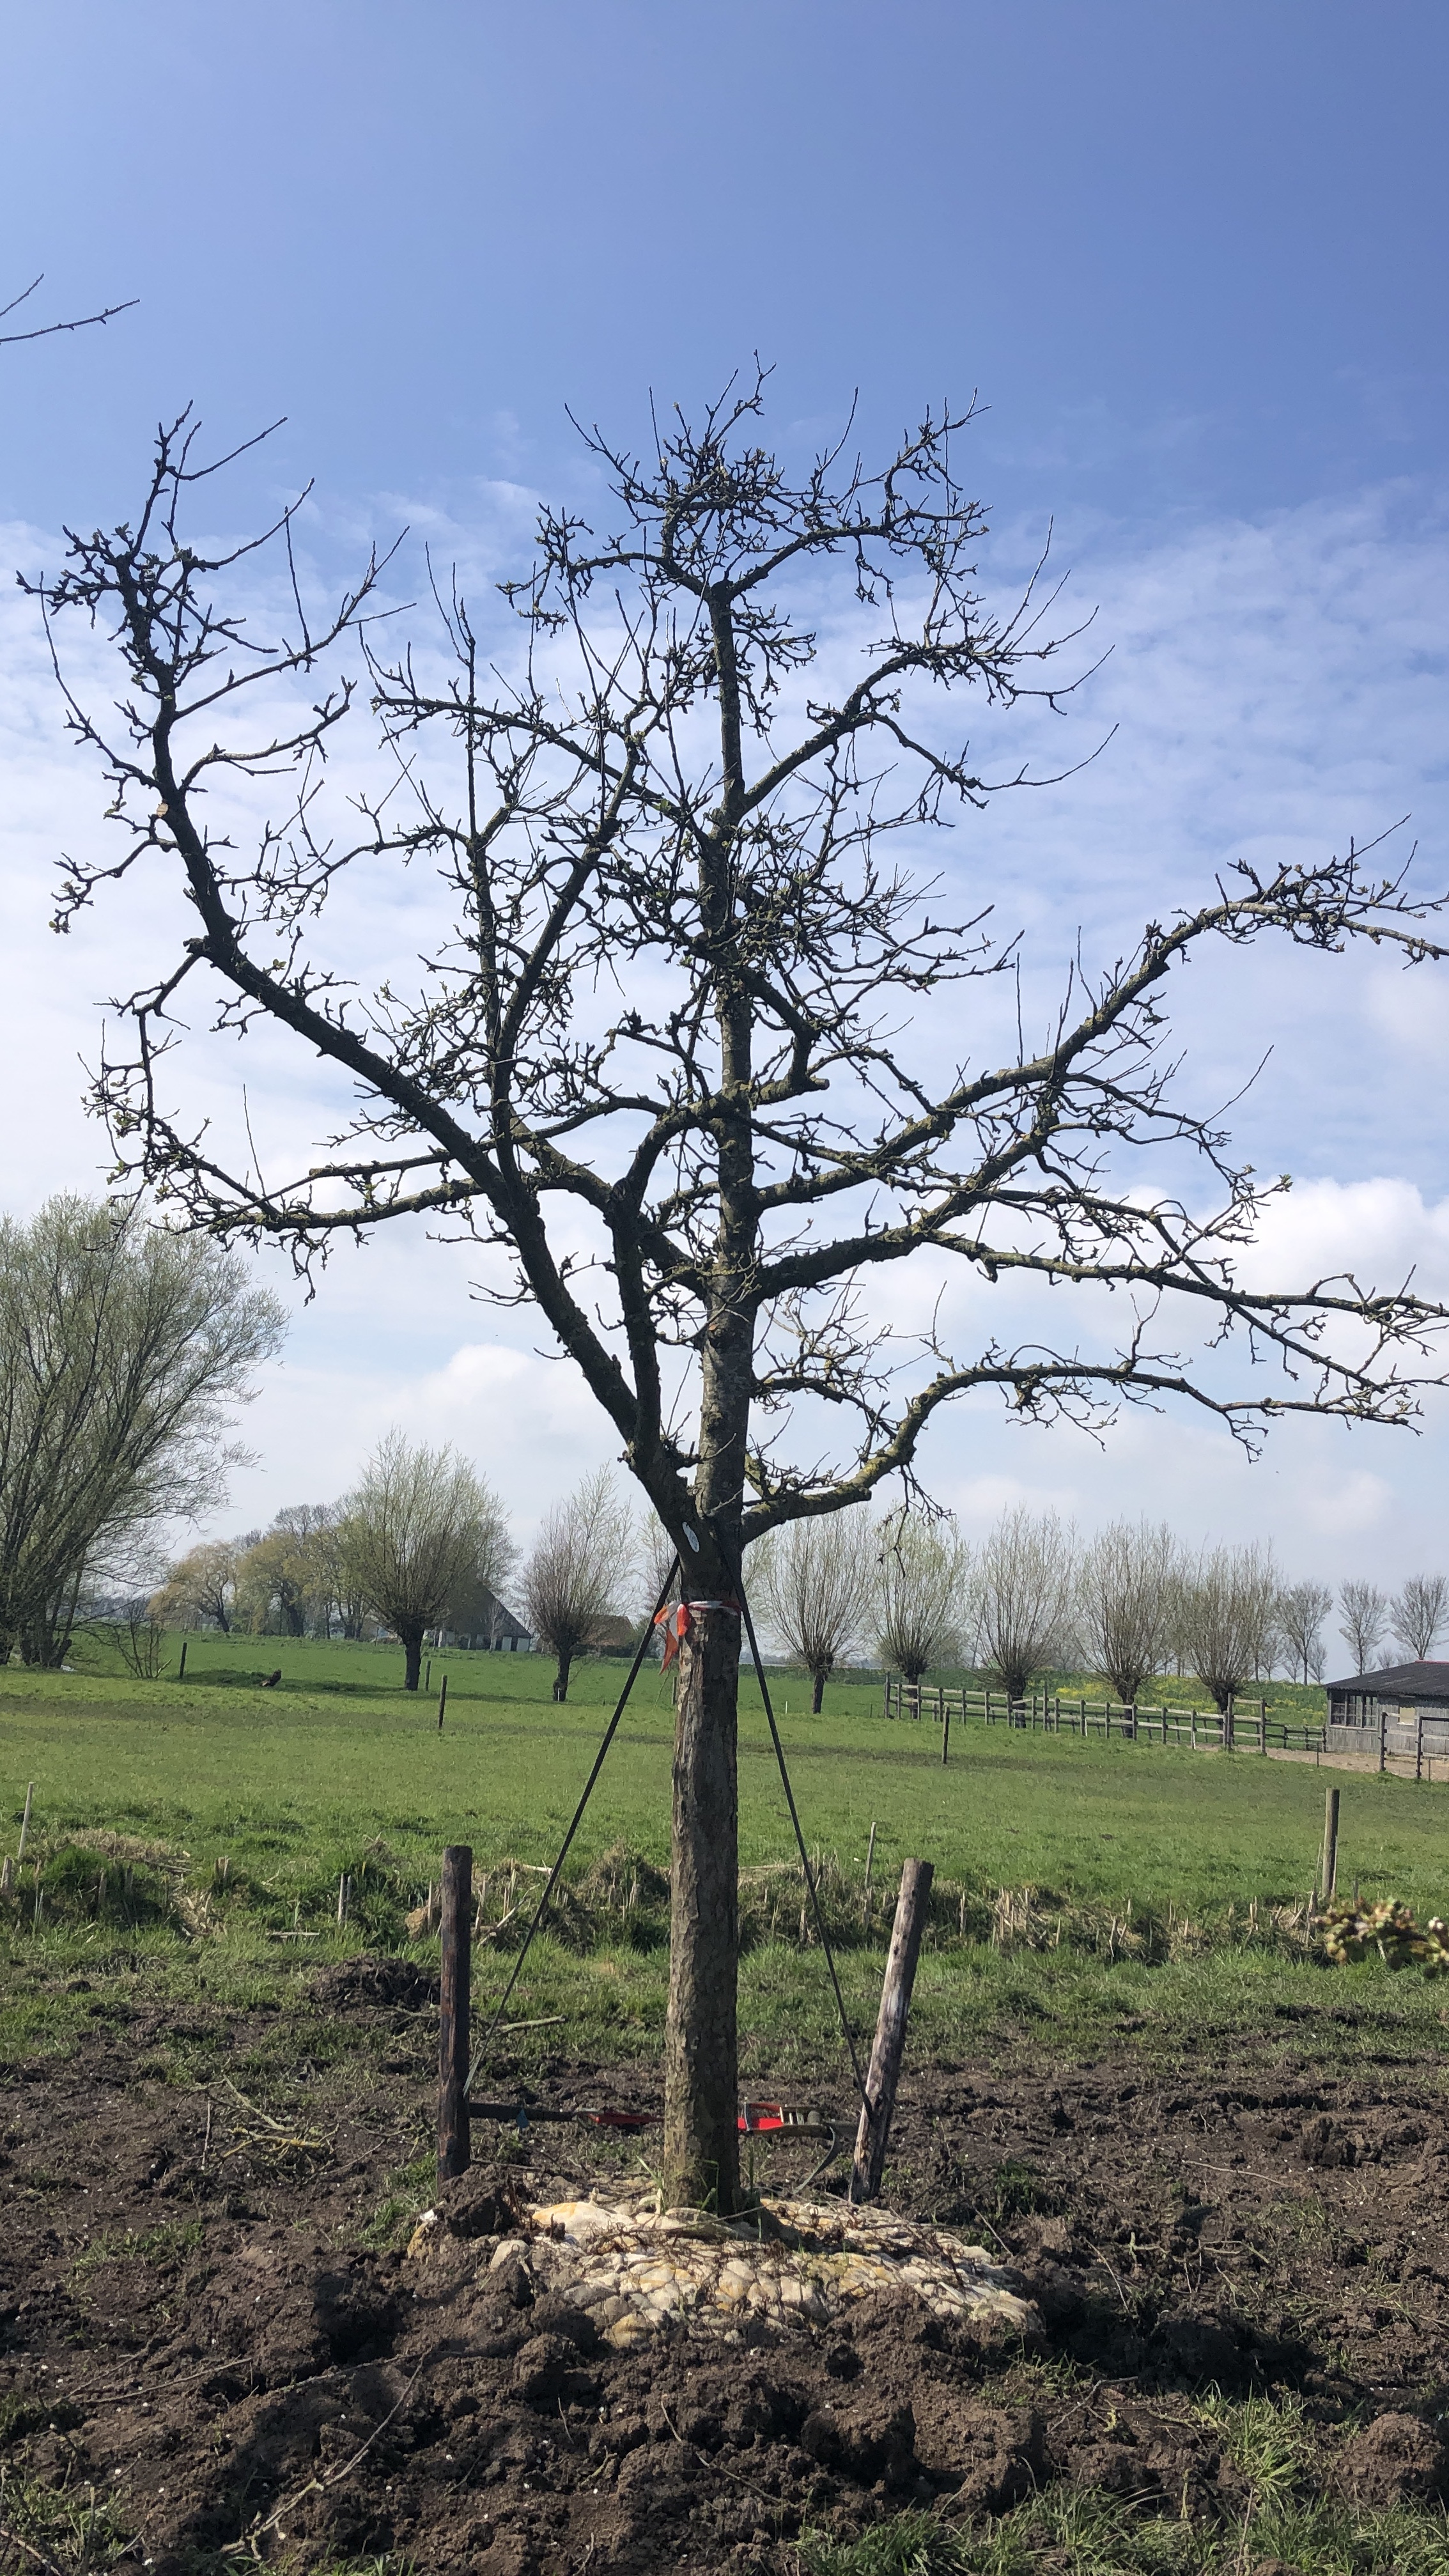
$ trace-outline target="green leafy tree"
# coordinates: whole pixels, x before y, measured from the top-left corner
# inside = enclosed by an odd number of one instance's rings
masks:
[[[442,1618],[453,1592],[467,1578],[500,1581],[511,1554],[504,1511],[485,1481],[450,1448],[411,1443],[397,1430],[380,1441],[357,1488],[343,1507],[348,1565],[360,1594],[380,1621],[395,1632],[404,1648],[406,1688],[418,1689],[424,1633]]]
[[[192,1516],[224,1500],[226,1468],[241,1454],[227,1446],[235,1409],[248,1398],[252,1371],[280,1345],[285,1321],[277,1301],[251,1284],[248,1264],[206,1235],[171,1233],[149,1222],[137,1202],[101,1204],[57,1196],[27,1225],[0,1219],[0,1663],[19,1645],[26,1661],[53,1665],[63,1660],[81,1593],[128,1569],[141,1539],[169,1519]]]
[[[164,1584],[149,1604],[150,1616],[164,1628],[215,1627],[224,1634],[230,1631],[239,1560],[238,1546],[230,1541],[211,1541],[198,1544],[172,1565]]]

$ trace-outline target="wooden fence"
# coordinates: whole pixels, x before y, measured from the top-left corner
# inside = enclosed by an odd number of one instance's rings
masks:
[[[1264,1700],[1235,1700],[1227,1713],[1181,1708],[1090,1701],[1083,1696],[1040,1692],[1014,1702],[1007,1693],[908,1683],[891,1674],[885,1680],[884,1713],[889,1720],[930,1720],[942,1727],[944,1760],[952,1724],[972,1721],[1036,1731],[1122,1737],[1162,1745],[1174,1744],[1194,1749],[1247,1750],[1265,1754],[1272,1749],[1325,1751],[1326,1728],[1269,1717]]]

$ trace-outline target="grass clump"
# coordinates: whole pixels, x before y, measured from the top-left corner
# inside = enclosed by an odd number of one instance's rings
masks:
[[[1270,2499],[1220,2523],[1191,2522],[1159,2513],[1139,2513],[1089,2492],[1060,2489],[1033,2498],[981,2531],[960,2531],[930,2513],[907,2513],[880,2523],[853,2541],[807,2534],[795,2553],[800,2576],[1249,2576],[1259,2565],[1276,2562],[1302,2576],[1449,2576],[1449,2524],[1441,2511],[1407,2506],[1358,2513],[1320,2500],[1297,2504]]]

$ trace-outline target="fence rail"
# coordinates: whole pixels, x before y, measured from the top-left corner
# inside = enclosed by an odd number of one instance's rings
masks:
[[[1036,1693],[1015,1701],[1007,1693],[908,1683],[891,1674],[885,1680],[884,1715],[893,1721],[932,1721],[942,1727],[944,1760],[951,1724],[973,1721],[1034,1731],[1122,1737],[1162,1745],[1175,1744],[1193,1749],[1326,1751],[1327,1728],[1270,1717],[1264,1701],[1236,1700],[1225,1714],[1194,1709],[1090,1701],[1080,1694]]]

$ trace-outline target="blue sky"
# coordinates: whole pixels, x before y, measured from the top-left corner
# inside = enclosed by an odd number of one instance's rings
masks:
[[[1446,109],[1449,19],[1442,6],[1014,0],[1014,5],[636,5],[274,4],[204,9],[131,4],[9,13],[0,139],[3,276],[13,292],[43,268],[36,319],[140,298],[110,329],[4,353],[0,504],[11,562],[52,560],[59,523],[118,517],[133,504],[152,422],[191,398],[225,440],[287,415],[234,490],[238,515],[314,476],[313,554],[329,570],[404,522],[478,565],[517,559],[535,496],[588,492],[564,407],[637,435],[647,393],[696,404],[756,349],[773,364],[772,427],[797,450],[836,428],[856,391],[867,450],[939,397],[983,396],[972,456],[997,529],[987,568],[1006,583],[1047,524],[1112,653],[1081,722],[1120,730],[1088,778],[983,825],[973,859],[1040,940],[1080,918],[1104,939],[1246,846],[1320,848],[1412,814],[1427,880],[1449,876],[1444,754]],[[1370,1247],[1449,1290],[1444,984],[1264,954],[1237,976],[1200,977],[1179,1010],[1194,1080],[1228,1091],[1272,1040],[1273,1061],[1237,1124],[1256,1160],[1301,1175],[1289,1254]],[[341,1486],[388,1418],[466,1438],[526,1519],[611,1444],[554,1367],[467,1302],[466,1265],[421,1243],[337,1266],[247,1426],[265,1463],[237,1483],[237,1518]],[[1295,1570],[1388,1577],[1449,1557],[1442,1502],[1449,1415],[1437,1404],[1423,1442],[1312,1429],[1280,1439],[1251,1474],[1217,1438],[1175,1422],[1134,1422],[1101,1459],[1065,1435],[1020,1438],[974,1411],[936,1441],[935,1482],[973,1525],[1020,1492],[1093,1519],[1141,1503],[1197,1533],[1269,1533]],[[58,1182],[92,1185],[100,1151],[76,1104],[121,921],[58,948],[43,931],[54,854],[97,829],[94,785],[62,743],[29,615],[11,598],[0,622],[3,934],[22,964],[4,1046],[33,1110],[5,1145],[0,1199],[26,1207]]]

